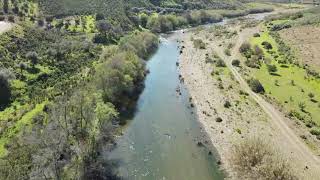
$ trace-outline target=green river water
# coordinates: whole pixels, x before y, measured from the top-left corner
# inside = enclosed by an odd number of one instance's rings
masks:
[[[218,166],[215,157],[215,153],[209,155],[210,145],[199,146],[198,142],[204,142],[206,137],[194,114],[195,110],[190,107],[189,96],[184,86],[179,80],[179,71],[176,65],[179,58],[179,50],[177,41],[172,38],[162,38],[159,48],[152,58],[147,62],[147,67],[150,71],[145,80],[145,88],[138,101],[137,110],[133,118],[124,130],[124,135],[117,140],[117,147],[109,155],[109,159],[119,162],[119,174],[123,179],[144,180],[219,180],[224,178],[224,175]],[[249,15],[257,19],[263,19],[264,15]],[[177,87],[182,90],[180,96],[176,91]],[[180,32],[175,32],[174,36],[184,35]]]

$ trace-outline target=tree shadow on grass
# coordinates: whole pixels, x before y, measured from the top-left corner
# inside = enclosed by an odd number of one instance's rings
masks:
[[[281,75],[277,73],[272,72],[271,74],[270,72],[270,75],[275,76],[281,77]]]

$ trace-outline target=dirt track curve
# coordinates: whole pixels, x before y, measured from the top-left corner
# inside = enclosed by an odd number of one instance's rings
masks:
[[[259,28],[251,28],[243,31],[238,34],[237,40],[233,49],[232,50],[232,56],[229,57],[225,55],[222,49],[216,46],[215,49],[219,49],[218,53],[220,57],[223,57],[227,66],[235,77],[239,84],[242,89],[249,93],[249,94],[261,107],[270,117],[270,122],[278,128],[283,136],[287,141],[286,142],[291,150],[297,153],[296,155],[301,157],[301,159],[305,161],[308,165],[312,166],[316,169],[318,169],[314,177],[320,175],[319,168],[320,170],[320,160],[307,146],[293,130],[289,126],[283,114],[272,105],[260,96],[252,91],[245,80],[231,63],[233,59],[238,59],[240,54],[238,50],[242,43],[248,39],[253,36],[254,33],[259,32]]]

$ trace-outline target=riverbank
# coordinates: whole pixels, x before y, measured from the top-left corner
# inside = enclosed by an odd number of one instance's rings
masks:
[[[192,102],[195,106],[199,120],[208,134],[214,146],[221,157],[222,166],[228,174],[228,179],[238,179],[239,175],[236,172],[232,163],[231,155],[234,145],[242,141],[251,137],[259,137],[269,142],[284,157],[288,159],[299,179],[315,179],[319,176],[317,170],[318,166],[308,154],[303,151],[306,149],[298,147],[296,140],[288,139],[292,132],[284,130],[276,123],[274,117],[266,112],[263,106],[257,104],[256,97],[251,94],[249,88],[243,88],[244,84],[241,83],[230,67],[231,61],[225,61],[232,58],[227,55],[227,46],[233,46],[229,49],[234,49],[233,54],[238,52],[238,42],[241,42],[252,36],[255,32],[259,32],[258,27],[249,28],[244,26],[237,21],[233,21],[217,34],[218,29],[199,29],[184,33],[181,37],[182,54],[180,56],[180,71],[184,82],[188,89],[191,96]],[[223,59],[227,65],[221,65],[217,66],[217,62],[213,63],[211,56]],[[195,39],[203,41],[203,48],[198,49],[194,47],[194,43]]]

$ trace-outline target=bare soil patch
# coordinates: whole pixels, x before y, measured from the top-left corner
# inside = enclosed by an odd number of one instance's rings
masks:
[[[319,52],[320,46],[320,27],[312,26],[301,26],[299,27],[295,27],[287,29],[280,31],[280,36],[291,46],[295,49],[299,58],[302,62],[303,63],[307,64],[312,67],[319,68],[320,66],[320,50]]]

